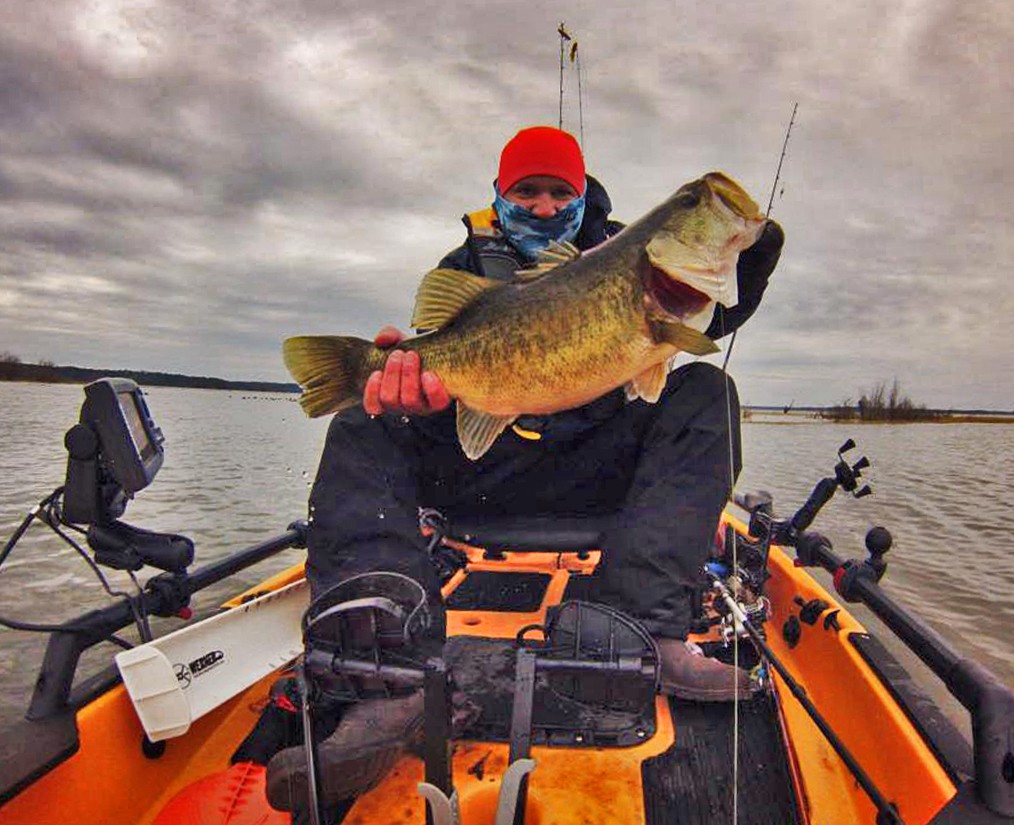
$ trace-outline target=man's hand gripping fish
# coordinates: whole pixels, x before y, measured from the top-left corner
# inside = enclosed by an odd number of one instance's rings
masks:
[[[570,245],[549,247],[535,269],[519,271],[510,283],[439,268],[425,275],[417,294],[412,327],[431,331],[398,343],[398,349],[417,351],[425,369],[436,372],[457,404],[457,432],[464,453],[472,460],[480,458],[504,430],[522,414],[549,414],[585,404],[622,385],[630,397],[656,403],[665,385],[669,358],[680,350],[701,356],[718,350],[705,334],[717,302],[729,308],[738,302],[736,268],[739,253],[753,244],[764,227],[764,217],[748,194],[724,173],[714,172],[681,187],[672,197],[602,245],[581,254]],[[361,402],[367,376],[382,368],[390,352],[356,337],[300,336],[284,341],[285,366],[304,390],[299,402],[311,418],[337,412]]]

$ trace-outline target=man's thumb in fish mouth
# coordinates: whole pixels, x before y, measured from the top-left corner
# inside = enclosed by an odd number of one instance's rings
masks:
[[[737,269],[739,277],[745,280],[762,279],[766,280],[773,272],[778,262],[785,239],[784,232],[779,224],[773,220],[768,220],[756,242],[740,254]]]

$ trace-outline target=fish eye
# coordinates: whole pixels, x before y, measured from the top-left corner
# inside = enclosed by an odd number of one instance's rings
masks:
[[[700,202],[700,193],[695,190],[691,189],[678,193],[678,203],[681,207],[690,208],[697,206]]]

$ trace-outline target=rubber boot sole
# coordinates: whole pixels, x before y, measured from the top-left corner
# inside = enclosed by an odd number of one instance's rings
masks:
[[[404,739],[396,738],[351,749],[346,748],[339,754],[325,742],[321,743],[319,752],[322,804],[326,806],[361,795],[379,784],[406,750]],[[277,810],[286,811],[308,810],[310,798],[305,750],[300,746],[280,752],[271,760],[267,774],[266,793],[270,805]]]
[[[702,702],[731,702],[737,699],[736,692],[730,688],[714,688],[710,689],[700,688],[689,688],[671,684],[661,683],[659,691],[664,695],[673,696],[682,700]],[[752,690],[741,690],[737,696],[740,701],[750,700],[756,693]]]

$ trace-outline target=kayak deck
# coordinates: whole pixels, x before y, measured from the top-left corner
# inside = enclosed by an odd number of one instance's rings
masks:
[[[739,823],[872,822],[875,812],[833,752],[801,714],[792,697],[776,677],[776,692],[734,705],[690,703],[656,697],[651,728],[637,719],[612,741],[589,741],[579,727],[565,743],[535,720],[526,825],[642,822],[651,825],[692,825],[730,820],[735,803]],[[165,825],[171,822],[274,823],[288,819],[267,807],[262,772],[228,764],[238,745],[256,725],[277,675],[272,674],[194,723],[186,735],[167,741],[163,752],[142,757],[143,731],[121,685],[79,711],[80,751],[3,805],[2,825],[124,822]],[[598,562],[598,553],[504,554],[491,558],[471,548],[468,566],[445,585],[449,649],[466,648],[484,676],[472,689],[486,694],[485,724],[453,744],[453,773],[464,825],[492,824],[509,752],[503,731],[510,718],[512,674],[495,671],[495,650],[506,651],[522,626],[545,623],[547,608],[562,601]],[[843,611],[838,631],[806,627],[799,643],[790,647],[781,636],[782,623],[798,608],[796,599],[826,598],[832,610],[841,606],[810,577],[793,569],[787,555],[772,550],[770,641],[822,704],[880,783],[891,790],[907,825],[926,825],[954,794],[955,787],[846,639],[863,628]],[[346,807],[342,823],[423,823],[425,806],[415,787],[423,778],[423,761],[412,754],[403,758],[379,786]],[[184,812],[207,811],[208,798],[220,792],[243,798],[242,817],[235,806],[218,807],[218,818],[184,818]],[[277,588],[299,577],[298,567],[259,586],[258,591]],[[854,723],[865,715],[875,721],[864,730]],[[738,751],[738,771],[734,771],[734,744]],[[489,690],[499,677],[500,691]]]
[[[794,825],[802,821],[796,807],[789,767],[778,719],[778,712],[772,696],[763,696],[740,704],[737,719],[734,707],[727,703],[694,703],[671,699],[670,706],[676,729],[676,741],[667,751],[644,764],[644,790],[647,825],[693,825],[736,821],[737,825]],[[733,821],[733,797],[731,790],[735,781],[738,790],[737,817]],[[738,744],[739,767],[734,771],[735,748]],[[734,744],[733,730],[738,730],[738,741]]]

